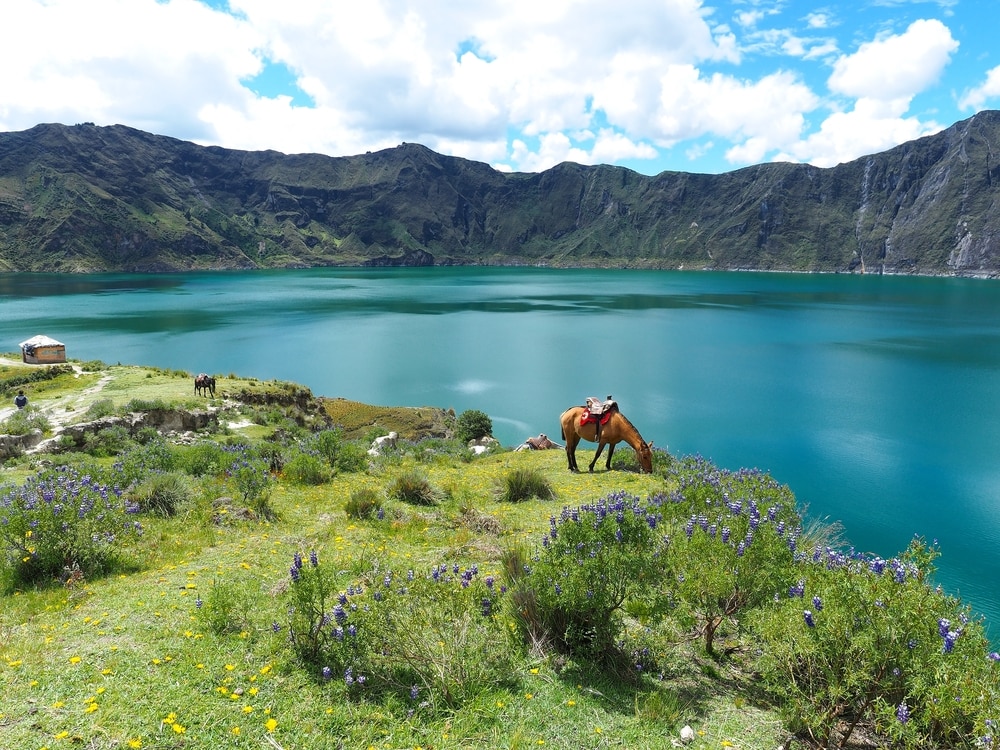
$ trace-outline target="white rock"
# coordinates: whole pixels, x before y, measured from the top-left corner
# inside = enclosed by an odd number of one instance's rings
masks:
[[[682,741],[686,744],[692,742],[695,737],[695,732],[689,725],[685,725],[680,732],[680,737]]]

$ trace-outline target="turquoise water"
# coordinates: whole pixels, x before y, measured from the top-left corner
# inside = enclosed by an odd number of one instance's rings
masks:
[[[888,556],[903,550],[914,533],[941,542],[938,581],[987,617],[995,641],[1000,634],[1000,464],[1000,283],[980,280],[766,274],[463,268],[459,269],[323,270],[138,276],[0,275],[0,351],[16,351],[18,342],[41,332],[65,342],[69,357],[293,380],[324,396],[339,396],[375,404],[475,408],[490,413],[497,437],[510,446],[542,431],[557,439],[559,412],[589,395],[613,395],[646,439],[676,454],[700,453],[724,468],[759,467],[790,486],[811,517],[842,521],[849,541],[861,549]]]

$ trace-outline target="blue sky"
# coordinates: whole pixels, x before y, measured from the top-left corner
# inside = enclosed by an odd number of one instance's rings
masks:
[[[1000,108],[1000,47],[994,37],[1000,25],[1000,5],[993,0],[856,0],[852,2],[730,0],[363,0],[4,0],[0,7],[0,131],[23,130],[41,122],[121,124],[206,145],[241,149],[350,155],[416,141],[442,153],[483,161],[505,171],[540,171],[563,161],[616,164],[650,175],[666,170],[717,173],[768,161],[796,161],[827,167],[934,133],[983,109]]]

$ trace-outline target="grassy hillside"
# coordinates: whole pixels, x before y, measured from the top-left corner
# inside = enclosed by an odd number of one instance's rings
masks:
[[[16,491],[55,465],[88,469],[134,487],[122,496],[137,503],[142,535],[124,535],[101,570],[89,573],[72,563],[58,576],[29,577],[34,561],[11,556],[11,537],[0,534],[6,558],[0,612],[0,746],[7,748],[537,748],[673,748],[688,724],[693,748],[801,748],[821,739],[811,713],[784,703],[761,675],[771,668],[757,657],[779,649],[751,624],[779,614],[789,585],[816,586],[834,567],[794,561],[783,536],[769,531],[772,521],[788,518],[790,492],[768,478],[725,472],[658,453],[653,474],[638,474],[626,448],[613,471],[571,475],[562,450],[515,452],[499,449],[477,457],[436,432],[443,422],[428,419],[427,410],[374,410],[362,404],[317,401],[297,385],[221,376],[216,399],[195,398],[187,373],[77,363],[76,371],[27,384],[32,408],[53,429],[138,407],[213,411],[218,425],[199,434],[94,434],[80,450],[14,457],[0,471],[0,516],[12,518]],[[567,618],[560,632],[546,618],[546,584],[530,582],[511,560],[543,572],[569,558],[551,551],[592,527],[572,525],[573,508],[598,507],[609,497],[657,498],[658,519],[619,517],[618,543],[637,557],[600,557],[616,546],[613,536],[590,549],[602,561],[597,578],[623,573],[621,606],[613,607],[613,640],[594,650],[602,625],[575,634],[572,618],[597,612],[603,591],[593,574],[582,585],[596,590],[593,606],[558,605],[549,612]],[[988,731],[983,718],[998,716],[997,681],[972,620],[954,646],[958,662],[938,667],[953,689],[965,678],[976,681],[978,693],[914,731],[896,736],[914,747],[954,738]],[[863,589],[877,593],[903,629],[912,610],[929,623],[930,640],[920,659],[942,659],[935,612],[959,620],[960,604],[935,594],[915,571],[904,584],[860,575]],[[384,641],[352,663],[371,667],[366,684],[330,666],[348,639],[315,635],[356,620]],[[829,731],[843,733],[856,715],[851,742],[897,730],[892,720],[854,704],[827,716]],[[698,514],[714,513],[716,487],[724,487],[732,534],[758,536],[742,550],[721,546],[697,529]],[[371,433],[400,431],[398,448],[378,458],[366,454]],[[306,586],[330,585],[314,631],[295,630],[319,590]],[[767,625],[782,644],[813,637],[793,599],[792,635]],[[897,649],[885,642],[858,653],[850,671],[856,676],[879,667],[863,661]],[[853,589],[843,580],[822,592],[831,619]],[[0,363],[0,388],[8,393],[27,368]],[[239,470],[256,461],[267,465],[266,487]],[[13,539],[27,548],[45,543],[39,527]],[[555,577],[572,598],[576,563]],[[903,692],[916,716],[931,698]],[[712,591],[728,592],[730,608],[702,597]],[[0,431],[19,417],[4,408]],[[538,492],[530,497],[515,493],[526,484]],[[480,597],[496,608],[480,614]],[[226,454],[237,461],[206,465]],[[301,645],[318,645],[317,660]],[[768,513],[752,523],[757,504]],[[798,530],[802,549],[811,535]],[[871,633],[859,624],[858,640]]]

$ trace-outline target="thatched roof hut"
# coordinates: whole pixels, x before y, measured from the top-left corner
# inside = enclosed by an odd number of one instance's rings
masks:
[[[44,335],[38,335],[20,343],[23,362],[31,364],[47,364],[64,363],[66,359],[65,344]]]

